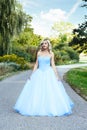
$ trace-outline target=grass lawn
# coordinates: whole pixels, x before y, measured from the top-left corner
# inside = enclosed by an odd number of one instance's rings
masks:
[[[70,70],[65,74],[64,78],[71,86],[76,92],[86,100],[87,100],[87,67],[82,67],[78,68],[75,68]]]

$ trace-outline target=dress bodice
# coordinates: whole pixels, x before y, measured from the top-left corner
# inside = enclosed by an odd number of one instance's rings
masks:
[[[38,59],[39,69],[45,70],[46,69],[49,67],[50,67],[50,61],[51,57],[49,56],[38,56]]]

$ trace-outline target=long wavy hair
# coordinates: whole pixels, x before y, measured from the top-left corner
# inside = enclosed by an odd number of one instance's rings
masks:
[[[39,48],[41,51],[42,49],[42,45],[44,42],[44,41],[48,43],[48,48],[49,54],[52,50],[52,46],[50,42],[51,41],[47,39],[43,39],[45,40],[41,41]]]

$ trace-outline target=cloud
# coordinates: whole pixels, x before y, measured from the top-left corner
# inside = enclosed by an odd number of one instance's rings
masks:
[[[67,19],[74,13],[80,4],[81,2],[81,0],[77,0],[77,1],[71,9],[67,16]]]
[[[42,19],[40,16],[36,16],[34,15],[32,23],[31,22],[33,29],[34,27],[34,33],[41,35],[45,37],[50,35],[50,30],[51,26],[47,21]]]
[[[31,15],[33,18],[32,24],[31,22],[33,29],[34,27],[34,32],[37,34],[42,35],[46,37],[46,36],[50,36],[52,33],[52,29],[51,29],[53,25],[55,22],[64,21],[69,21],[70,16],[74,13],[75,13],[76,10],[80,4],[81,0],[77,0],[77,1],[73,6],[69,12],[69,13],[64,10],[60,9],[49,9],[48,11],[44,10],[46,11],[42,11],[39,13],[38,14],[34,11],[36,13],[34,14],[31,13]],[[36,0],[19,0],[20,2],[21,3],[22,3],[24,9],[28,14],[30,9],[31,11],[37,9],[37,8],[39,9],[41,3],[38,2],[37,4]]]
[[[51,29],[53,25],[55,22],[64,21],[69,21],[69,17],[74,13],[75,13],[76,9],[77,9],[81,2],[81,0],[78,0],[71,9],[69,13],[68,13],[65,11],[61,9],[51,9],[47,12],[41,11],[40,14],[36,15],[33,15],[33,18],[32,25],[34,29],[34,31],[37,35],[38,34],[42,35],[46,37],[47,36],[51,36],[49,35],[53,34],[53,30]]]
[[[60,9],[50,9],[49,12],[45,13],[43,12],[42,11],[40,15],[42,19],[52,22],[54,22],[64,20],[66,19],[66,12]]]
[[[37,14],[33,14],[32,28],[33,27],[34,28],[34,32],[38,34],[42,35],[46,37],[46,36],[50,36],[52,33],[52,26],[55,22],[59,21],[63,21],[66,20],[66,12],[60,9],[51,9],[47,12],[45,12],[41,11],[40,14],[36,15]]]

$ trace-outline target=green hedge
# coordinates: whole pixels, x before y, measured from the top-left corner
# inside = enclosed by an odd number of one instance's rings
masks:
[[[29,68],[29,63],[25,61],[23,57],[18,57],[17,55],[13,54],[9,55],[0,56],[0,62],[5,62],[10,63],[11,62],[16,63],[16,67],[17,65],[21,66],[18,68],[23,69],[29,69],[30,67]]]
[[[71,63],[75,63],[79,61],[79,56],[78,53],[71,48],[72,47],[64,46],[64,44],[63,45],[62,44],[59,44],[58,46],[56,46],[53,48],[54,54],[55,54],[55,62],[57,65],[60,65],[60,64],[71,64]],[[61,45],[61,46],[60,46]],[[61,48],[60,48],[61,47]]]

